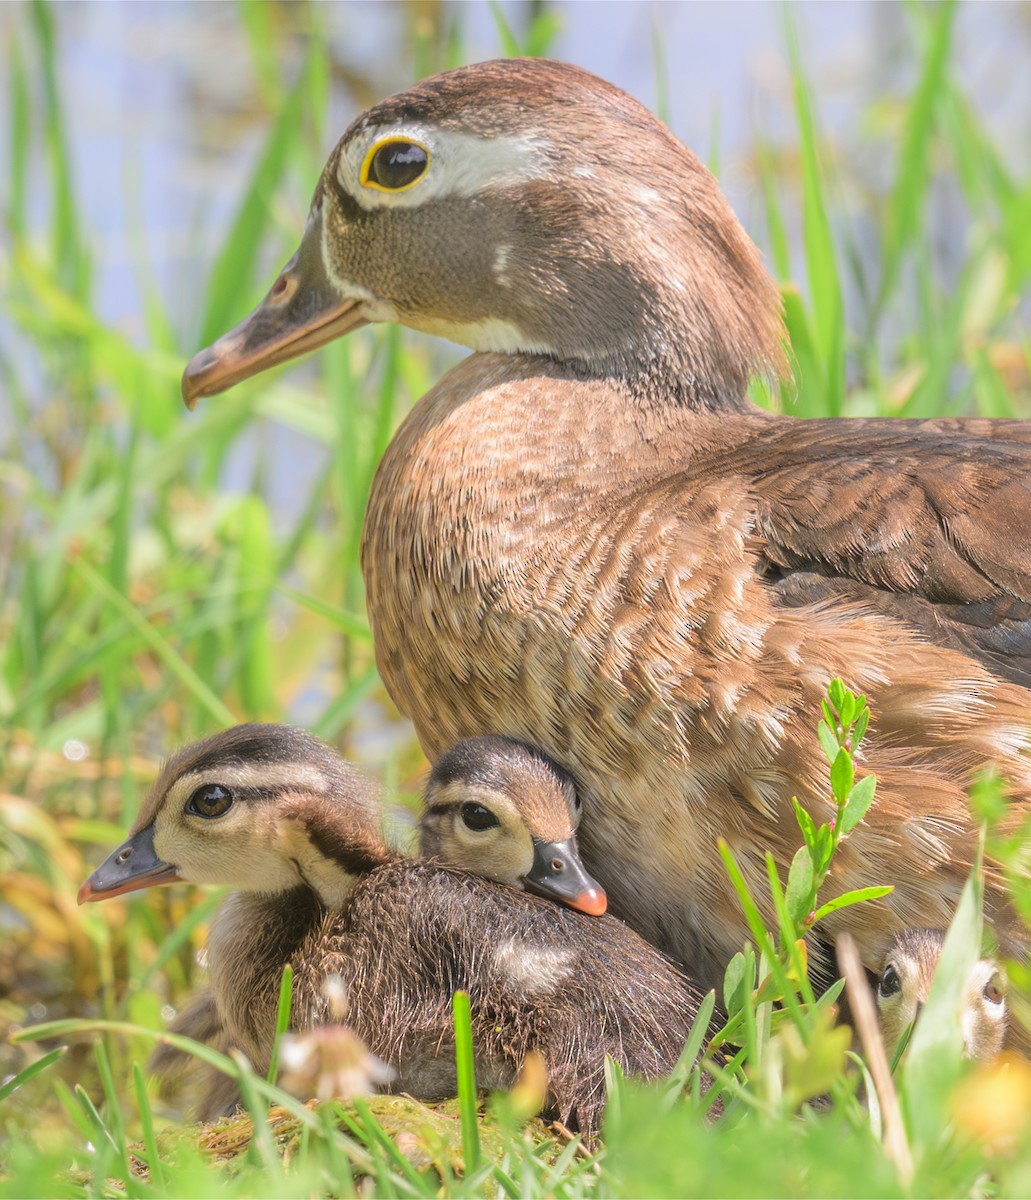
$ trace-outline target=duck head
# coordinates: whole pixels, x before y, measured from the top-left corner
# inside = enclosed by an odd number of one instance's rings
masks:
[[[373,107],[352,123],[331,155],[316,188],[301,244],[257,309],[239,325],[193,358],[183,377],[183,392],[188,405],[369,322],[395,321],[485,352],[547,356],[586,376],[660,379],[671,397],[692,405],[740,405],[750,374],[781,368],[781,310],[776,289],[710,173],[650,112],[623,91],[574,66],[549,60],[509,59],[475,64],[431,78]]]
[[[78,891],[79,903],[102,900],[146,887],[179,881],[222,885],[266,894],[285,892],[307,884],[329,909],[341,905],[357,878],[390,858],[382,839],[378,799],[373,784],[312,735],[286,726],[249,724],[236,727],[185,748],[166,762],[125,842],[93,872]]]
[[[886,955],[884,967],[877,983],[877,1004],[886,1047],[892,1052],[909,1026],[918,1018],[930,992],[944,943],[944,934],[941,930],[911,929],[900,934]],[[1005,1040],[1008,1022],[1004,975],[994,960],[982,959],[975,963],[965,986],[962,1013],[964,1052],[968,1058],[987,1060],[996,1057],[1001,1051]]]
[[[580,804],[571,779],[542,753],[520,742],[496,736],[465,739],[436,760],[427,783],[420,826],[420,853],[515,887],[524,888],[595,916],[606,912],[606,893],[582,866],[575,837],[580,818]]]

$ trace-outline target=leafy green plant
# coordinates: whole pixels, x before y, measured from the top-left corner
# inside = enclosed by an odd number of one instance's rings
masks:
[[[884,896],[891,886],[874,886],[846,892],[817,907],[817,898],[841,841],[858,825],[874,800],[876,782],[872,775],[856,781],[855,756],[868,725],[870,713],[865,699],[834,678],[829,685],[817,733],[829,766],[829,787],[836,813],[830,822],[818,825],[796,799],[792,801],[803,844],[794,857],[785,889],[771,853],[765,856],[772,905],[778,921],[777,938],[769,930],[729,846],[720,842],[720,852],[747,919],[755,943],[730,960],[723,983],[727,1023],[712,1041],[713,1048],[728,1045],[741,1047],[726,1070],[713,1067],[738,1102],[755,1107],[767,1102],[792,1113],[805,1101],[830,1089],[844,1106],[854,1090],[842,1075],[849,1033],[834,1025],[834,1004],[841,992],[840,980],[817,999],[810,982],[804,938],[822,918],[845,907]],[[755,1081],[757,1071],[763,1087],[743,1087],[741,1080]],[[734,1084],[731,1071],[738,1072],[739,1082]]]

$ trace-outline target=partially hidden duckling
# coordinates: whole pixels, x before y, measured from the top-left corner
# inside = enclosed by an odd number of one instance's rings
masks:
[[[465,739],[436,760],[427,782],[419,829],[421,855],[560,901],[591,915],[601,915],[606,909],[606,893],[584,870],[574,838],[582,809],[571,778],[545,755],[521,742],[500,735]]]
[[[894,1051],[907,1028],[917,1019],[930,991],[940,958],[945,936],[943,931],[930,929],[908,929],[898,936],[887,953],[877,987],[877,1002],[884,1043],[890,1055]],[[991,1060],[1001,1052],[1007,1033],[1008,1017],[1003,973],[993,960],[983,958],[975,964],[967,982],[962,1013],[962,1023],[965,1055],[971,1059]]]
[[[383,844],[378,803],[369,781],[313,736],[282,726],[245,724],[198,743],[176,754],[163,769],[128,837],[82,885],[79,901],[99,900],[160,882],[225,883],[238,889],[219,910],[209,940],[210,1000],[202,993],[189,1012],[222,1049],[240,1048],[259,1072],[267,1070],[272,1047],[280,976],[286,963],[294,969],[292,1027],[300,1031],[330,1020],[324,982],[339,974],[348,998],[347,1021],[377,1055],[397,1071],[392,1087],[426,1100],[453,1096],[456,1089],[451,1003],[457,989],[470,994],[477,1082],[483,1088],[510,1088],[530,1050],[539,1051],[548,1071],[548,1106],[589,1135],[597,1132],[604,1100],[604,1058],[610,1054],[630,1076],[659,1077],[673,1069],[701,1002],[698,989],[662,955],[613,917],[597,917],[438,863],[396,858]],[[238,1098],[222,1088],[212,1093],[202,1115],[231,1111]]]

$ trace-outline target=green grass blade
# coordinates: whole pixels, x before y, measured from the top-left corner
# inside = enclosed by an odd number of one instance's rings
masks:
[[[240,299],[252,291],[252,281],[259,263],[259,255],[271,217],[270,207],[296,143],[301,139],[303,114],[306,106],[308,66],[307,62],[296,84],[287,97],[277,117],[245,193],[236,217],[225,239],[206,288],[207,302],[200,334],[201,344],[208,344],[241,319],[247,310]]]
[[[796,114],[801,144],[803,181],[803,239],[816,345],[824,378],[823,410],[833,417],[843,412],[845,373],[844,303],[817,137],[809,93],[802,68],[797,36],[789,18],[787,32]]]
[[[140,635],[168,669],[215,721],[222,725],[232,725],[236,723],[235,715],[211,690],[135,607],[85,560],[79,559],[72,562],[73,570],[81,575],[88,585],[101,594]]]
[[[467,1176],[479,1171],[481,1156],[477,1095],[469,994],[459,990],[453,996],[453,1013],[458,1097],[462,1136],[463,1157]]]
[[[278,1063],[281,1037],[290,1027],[292,1000],[293,970],[288,963],[283,970],[281,978],[277,1009],[277,1015],[273,1045],[267,1077],[269,1084],[275,1084],[278,1073]]]
[[[63,1057],[67,1052],[68,1046],[59,1046],[27,1066],[0,1084],[0,1103],[26,1083],[44,1071]]]
[[[503,54],[507,57],[517,57],[522,53],[520,44],[509,24],[499,3],[495,0],[490,0],[489,6],[492,18],[501,43]]]
[[[276,590],[307,610],[328,621],[348,636],[371,644],[372,637],[367,618],[347,612],[308,593],[302,592],[284,583],[279,583]]]
[[[10,137],[7,200],[7,221],[12,232],[19,238],[26,234],[26,214],[28,210],[28,169],[31,123],[30,116],[30,102],[23,46],[16,27],[9,43],[7,56],[10,85],[9,99],[10,117],[6,127]]]
[[[952,0],[946,0],[937,6],[910,10],[928,22],[929,35],[919,82],[907,114],[900,147],[895,181],[887,212],[887,224],[881,282],[875,307],[875,322],[895,288],[902,260],[912,242],[931,177],[931,158],[936,108],[946,95],[946,71],[957,4]]]
[[[164,1170],[145,1081],[142,1069],[138,1063],[133,1063],[134,1087],[139,1113],[146,1158],[152,1184],[159,1194],[168,1194],[169,1187]]]
[[[406,1181],[413,1195],[418,1196],[431,1197],[436,1194],[435,1181],[431,1182],[427,1177],[421,1176],[408,1159],[399,1149],[364,1101],[360,1097],[356,1097],[353,1102],[354,1109],[361,1119],[363,1132],[371,1148],[377,1147],[393,1167]]]

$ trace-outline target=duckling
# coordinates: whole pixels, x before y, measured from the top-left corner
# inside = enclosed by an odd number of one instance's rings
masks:
[[[433,861],[398,859],[384,846],[373,785],[323,743],[299,730],[273,725],[243,725],[179,751],[166,763],[127,838],[81,886],[80,904],[178,880],[235,886],[213,923],[208,945],[211,1003],[203,998],[193,1011],[221,1048],[238,1047],[262,1073],[270,1064],[280,975],[288,962],[294,969],[292,1026],[299,1031],[328,1021],[325,980],[340,975],[348,1000],[348,1022],[374,1053],[397,1072],[392,1086],[422,1099],[440,1099],[456,1093],[451,1002],[456,989],[470,994],[477,1081],[482,1088],[510,1088],[529,1050],[539,1050],[547,1067],[550,1106],[589,1135],[596,1134],[604,1101],[604,1057],[609,1053],[629,1075],[651,1078],[670,1072],[686,1040],[701,997],[692,982],[620,921],[592,915]],[[540,771],[542,761],[527,753],[507,759],[507,771],[527,762]],[[459,756],[469,777],[477,774],[474,751]]]
[[[945,936],[942,930],[908,929],[898,936],[887,953],[877,986],[877,1003],[884,1042],[889,1054],[894,1051],[907,1028],[918,1018],[929,993],[938,965]],[[968,1058],[991,1061],[1001,1053],[1007,1032],[1008,1018],[1003,972],[992,959],[982,959],[975,964],[966,986],[962,1016],[964,1051]]]
[[[515,887],[526,888],[595,916],[605,912],[606,893],[583,869],[575,839],[581,808],[572,780],[543,754],[512,739],[490,736],[463,740],[436,761],[427,782],[420,825],[420,854]]]
[[[586,866],[605,880],[611,909],[713,987],[749,932],[716,848],[726,838],[756,899],[767,897],[766,851],[785,877],[798,842],[792,797],[821,821],[832,817],[816,726],[827,682],[836,675],[868,698],[873,715],[861,766],[878,777],[878,802],[838,852],[832,886],[841,891],[884,882],[895,890],[879,903],[841,908],[822,923],[829,941],[850,930],[867,968],[876,971],[883,942],[920,919],[945,928],[977,848],[966,796],[973,776],[991,762],[1009,783],[1012,826],[1031,810],[1031,424],[993,420],[801,420],[757,409],[745,396],[750,376],[782,374],[784,333],[777,290],[710,173],[651,113],[621,90],[567,63],[522,59],[478,63],[428,79],[357,116],[332,153],[315,191],[301,245],[252,315],[189,363],[182,384],[188,404],[369,322],[394,321],[468,345],[474,351],[416,404],[388,447],[372,485],[361,548],[368,609],[382,679],[431,759],[461,738],[496,731],[538,747],[574,777],[586,811],[580,842]],[[997,871],[989,872],[986,912],[1004,946],[1023,940]]]

